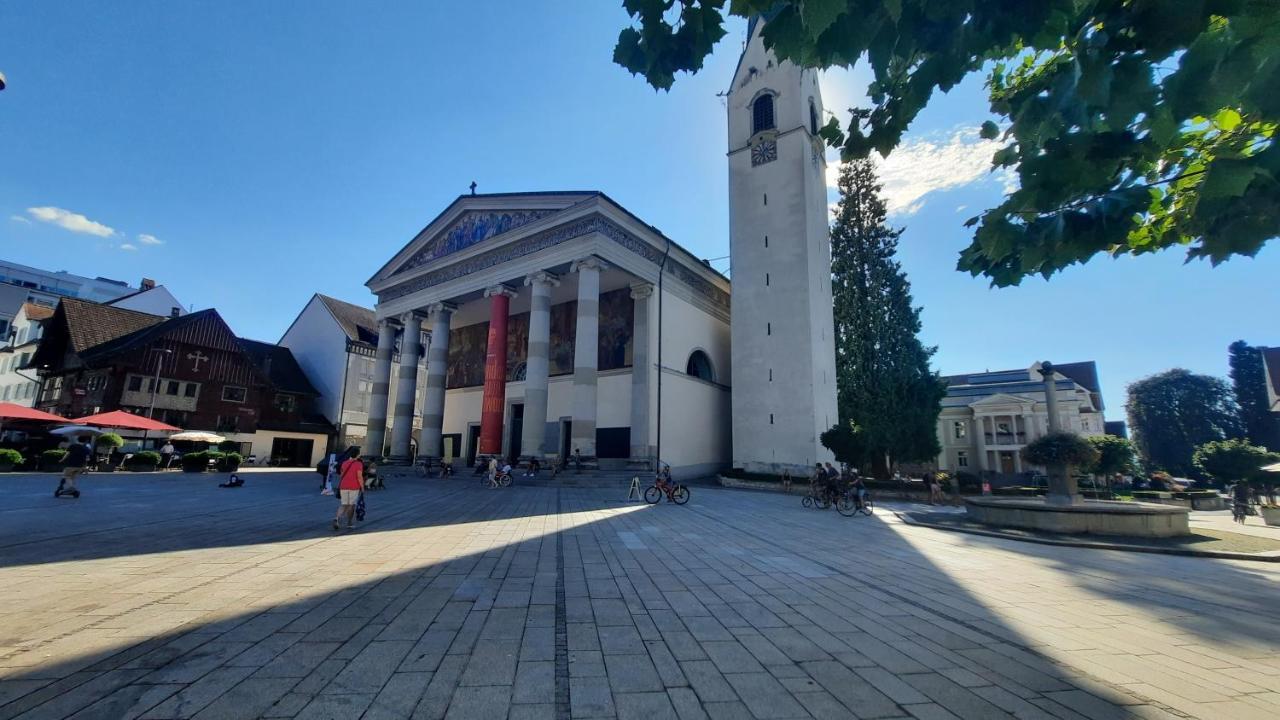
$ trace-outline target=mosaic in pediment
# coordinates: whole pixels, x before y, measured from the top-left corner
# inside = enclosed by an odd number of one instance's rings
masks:
[[[557,212],[554,208],[537,210],[483,211],[469,211],[463,214],[446,230],[439,233],[397,269],[396,274],[417,267],[445,256],[468,248],[482,241],[509,231]]]

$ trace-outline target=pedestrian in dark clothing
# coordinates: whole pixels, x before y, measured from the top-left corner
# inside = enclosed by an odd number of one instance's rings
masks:
[[[84,473],[92,453],[89,443],[89,436],[81,436],[68,447],[67,454],[64,460],[64,469],[61,481],[55,492],[55,497],[67,496],[77,498],[81,495],[75,485],[77,478]]]

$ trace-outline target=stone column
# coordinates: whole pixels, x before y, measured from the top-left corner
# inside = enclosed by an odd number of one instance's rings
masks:
[[[366,439],[362,454],[373,457],[381,457],[384,451],[390,381],[396,331],[396,327],[388,318],[379,322],[379,333],[375,360],[373,384],[368,413]]]
[[[417,389],[418,364],[421,352],[421,316],[415,311],[404,314],[401,318],[403,328],[392,430],[391,450],[388,461],[393,464],[407,464],[412,461],[410,445]]]
[[[653,372],[652,363],[649,357],[650,335],[650,302],[654,289],[653,284],[638,282],[631,285],[631,297],[634,301],[632,339],[633,356],[632,361],[631,417],[630,440],[630,459],[633,464],[651,468],[653,449],[650,440],[650,378]]]
[[[553,273],[539,271],[526,277],[523,284],[531,288],[531,305],[528,334],[528,344],[526,365],[525,396],[521,446],[524,457],[536,457],[541,461],[543,457],[548,407],[548,391],[551,291],[561,282]]]
[[[456,306],[449,303],[436,303],[427,308],[431,331],[431,339],[427,356],[428,362],[420,447],[420,455],[437,460],[443,456],[442,439],[443,417],[445,396],[451,317]]]
[[[574,262],[570,271],[578,273],[578,285],[573,386],[573,409],[570,453],[578,450],[584,459],[596,458],[597,388],[599,344],[598,338],[600,273],[606,266],[599,258],[589,257]]]
[[[1082,503],[1082,497],[1079,493],[1076,481],[1068,466],[1062,463],[1053,463],[1046,469],[1049,476],[1049,485],[1045,503],[1057,505],[1069,505]],[[1053,434],[1061,431],[1056,387],[1055,374],[1051,363],[1045,360],[1038,369],[1043,379],[1048,417],[1048,433]]]
[[[482,400],[481,425],[479,455],[493,456],[501,454],[504,417],[508,323],[510,299],[516,292],[504,285],[496,285],[485,289],[485,296],[491,300],[491,312],[487,343],[485,378]]]

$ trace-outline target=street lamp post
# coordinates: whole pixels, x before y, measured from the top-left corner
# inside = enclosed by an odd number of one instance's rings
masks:
[[[1064,505],[1078,504],[1081,500],[1075,479],[1069,474],[1067,465],[1060,463],[1052,463],[1046,468],[1049,478],[1046,500],[1047,504]],[[1053,364],[1043,360],[1038,371],[1044,380],[1044,389],[1046,396],[1046,408],[1048,415],[1047,429],[1050,434],[1059,433],[1061,429]]]
[[[157,358],[151,391],[150,403],[147,416],[151,420],[153,417],[158,387],[160,372],[163,361],[163,354],[173,355],[173,351],[165,348],[152,348],[151,351],[161,353]],[[145,443],[148,438],[149,430],[143,430],[143,447],[145,447]]]

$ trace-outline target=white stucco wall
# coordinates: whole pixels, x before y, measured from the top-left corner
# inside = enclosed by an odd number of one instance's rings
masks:
[[[733,435],[734,465],[753,470],[778,470],[787,465],[795,468],[833,459],[817,437],[837,421],[834,348],[830,287],[830,256],[823,144],[809,132],[809,108],[811,99],[821,123],[822,104],[815,73],[788,63],[779,63],[765,50],[758,32],[750,38],[728,98],[731,255],[732,259]],[[763,93],[773,93],[777,131],[752,135],[752,103]],[[767,140],[777,142],[777,159],[753,166],[751,144]]]
[[[281,346],[289,348],[301,368],[320,395],[316,402],[316,407],[330,422],[338,423],[341,407],[343,383],[348,355],[345,349],[345,334],[319,298],[313,296],[279,342]]]
[[[158,286],[149,290],[143,291],[110,303],[111,306],[165,317],[169,317],[176,307],[178,316],[187,314],[180,301],[164,286]]]

